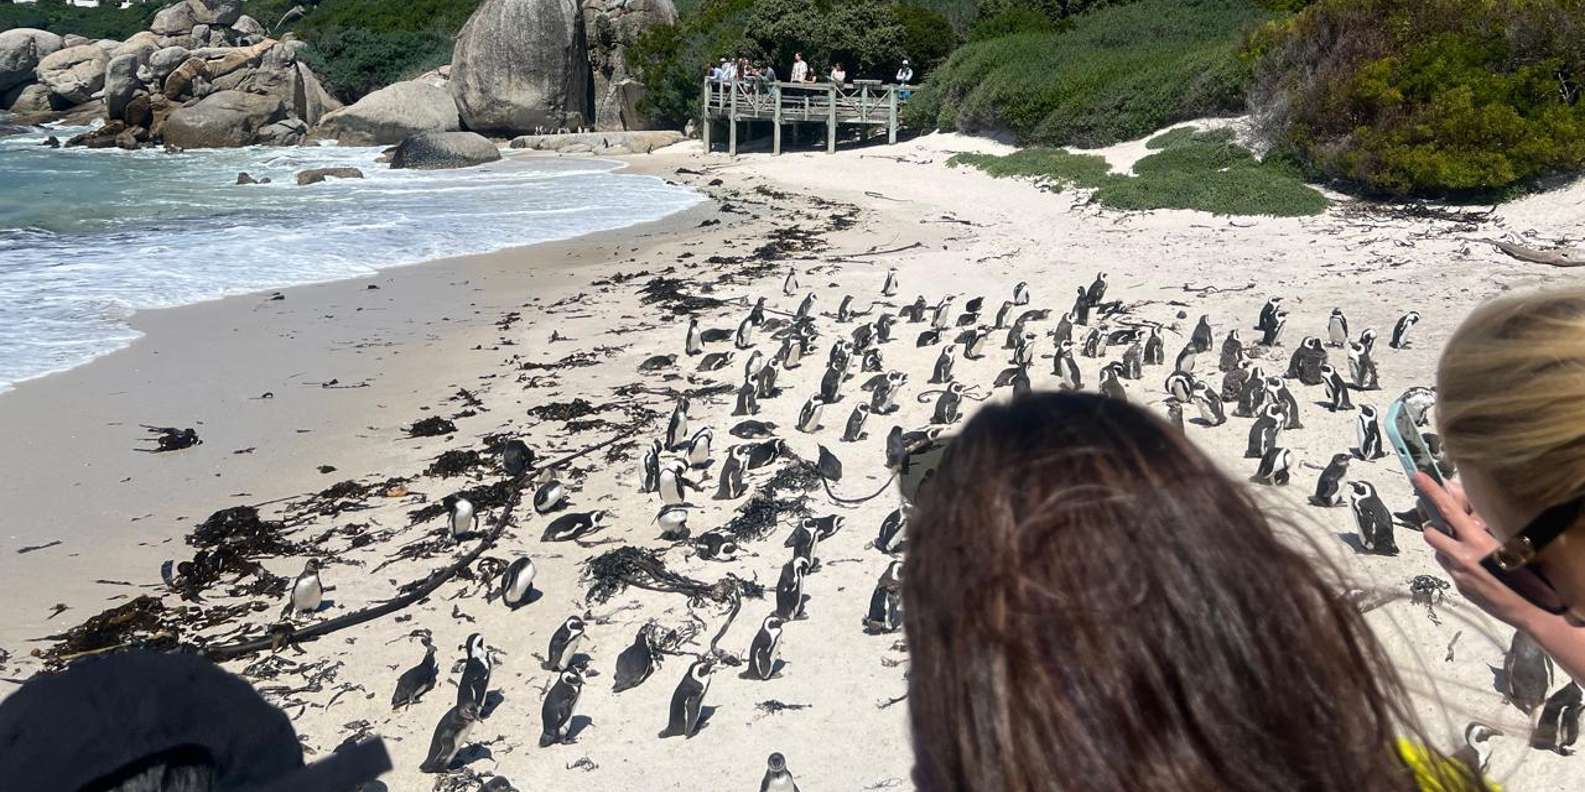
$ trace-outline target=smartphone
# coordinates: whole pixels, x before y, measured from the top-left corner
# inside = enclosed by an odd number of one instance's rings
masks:
[[[1395,450],[1407,476],[1412,477],[1415,472],[1423,472],[1444,488],[1447,483],[1423,437],[1416,422],[1414,408],[1419,406],[1419,412],[1423,415],[1425,405],[1409,404],[1410,399],[1420,400],[1421,394],[1417,392],[1403,396],[1391,403],[1383,420],[1386,437]],[[1422,513],[1433,526],[1451,536],[1452,531],[1442,516],[1428,500],[1416,490],[1417,504]]]

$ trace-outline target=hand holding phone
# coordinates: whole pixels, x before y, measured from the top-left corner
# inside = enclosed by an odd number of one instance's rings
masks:
[[[1424,473],[1439,485],[1445,486],[1447,482],[1438,467],[1436,459],[1426,444],[1416,422],[1416,412],[1423,416],[1427,406],[1417,403],[1424,400],[1425,390],[1415,389],[1396,400],[1389,406],[1384,421],[1385,434],[1396,452],[1408,478],[1412,479],[1415,473]],[[1451,534],[1451,530],[1446,521],[1434,505],[1417,491],[1417,504],[1422,513],[1433,526],[1445,533]]]

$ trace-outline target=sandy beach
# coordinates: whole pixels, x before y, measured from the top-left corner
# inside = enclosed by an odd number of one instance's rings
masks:
[[[1497,293],[1585,279],[1583,274],[1509,259],[1487,239],[1538,246],[1585,237],[1585,182],[1462,215],[1381,210],[1340,197],[1326,214],[1306,219],[1230,218],[1189,211],[1119,212],[1088,205],[1084,197],[945,164],[955,151],[1009,152],[985,139],[935,133],[894,146],[730,159],[691,142],[627,160],[631,169],[697,188],[712,200],[664,220],[573,240],[387,270],[375,276],[139,314],[131,323],[145,335],[126,349],[0,395],[0,514],[0,588],[9,603],[0,621],[0,698],[42,667],[48,637],[142,594],[162,599],[170,624],[237,605],[228,618],[176,637],[199,644],[262,636],[281,610],[280,597],[229,596],[219,585],[199,603],[184,602],[161,582],[160,563],[193,557],[182,538],[214,511],[247,504],[278,520],[303,554],[261,559],[273,574],[294,577],[309,554],[324,560],[329,606],[298,625],[334,618],[386,599],[471,549],[448,540],[444,517],[411,517],[457,491],[501,481],[492,439],[519,436],[545,461],[614,440],[556,472],[569,491],[569,511],[608,510],[607,527],[576,544],[540,540],[550,519],[524,504],[475,570],[496,572],[522,554],[534,559],[540,600],[510,612],[488,573],[457,576],[417,605],[316,641],[227,663],[290,713],[311,756],[363,734],[385,737],[398,767],[383,780],[390,790],[477,789],[478,778],[504,774],[521,789],[642,790],[755,789],[771,751],[778,750],[804,790],[911,790],[902,634],[866,634],[862,623],[874,586],[893,558],[872,546],[881,522],[899,503],[894,491],[858,505],[835,502],[822,488],[790,494],[810,516],[841,515],[845,527],[819,546],[820,570],[807,578],[808,617],[785,626],[779,678],[744,679],[742,666],[721,666],[704,702],[714,710],[697,736],[660,738],[672,692],[691,658],[673,655],[638,689],[612,693],[614,660],[646,622],[691,638],[679,651],[703,653],[730,616],[721,603],[633,587],[591,602],[584,561],[627,544],[660,552],[669,571],[710,584],[734,576],[766,587],[764,599],[746,598],[718,641],[719,650],[742,657],[774,601],[792,515],[726,562],[660,538],[657,495],[640,493],[641,457],[683,393],[691,393],[690,427],[712,427],[716,439],[688,520],[694,536],[725,525],[785,463],[749,474],[744,498],[711,499],[736,424],[734,391],[751,353],[773,354],[779,342],[760,332],[751,350],[735,350],[730,335],[761,296],[771,317],[786,317],[812,292],[821,336],[811,359],[782,374],[758,413],[802,460],[830,448],[846,469],[833,491],[847,499],[883,490],[885,433],[931,423],[930,373],[941,346],[915,346],[922,326],[899,321],[880,368],[908,374],[895,414],[870,416],[864,440],[840,441],[866,372],[847,385],[812,433],[795,429],[833,339],[916,300],[984,298],[985,325],[1021,281],[1053,319],[1030,323],[1038,337],[1033,386],[1055,388],[1048,331],[1100,272],[1125,310],[1091,325],[1161,324],[1169,361],[1123,383],[1129,399],[1165,411],[1165,377],[1200,315],[1208,316],[1218,344],[1235,327],[1252,348],[1258,311],[1269,296],[1285,296],[1290,316],[1280,347],[1260,351],[1266,373],[1281,374],[1302,337],[1325,335],[1329,311],[1342,306],[1354,332],[1375,327],[1382,389],[1353,393],[1353,401],[1382,408],[1409,386],[1431,384],[1440,344],[1473,306]],[[1297,464],[1289,487],[1254,486],[1316,552],[1342,565],[1362,589],[1400,595],[1368,616],[1422,697],[1421,716],[1450,751],[1472,718],[1500,727],[1490,773],[1509,790],[1567,789],[1582,770],[1578,759],[1528,748],[1524,718],[1492,685],[1513,631],[1484,617],[1452,590],[1430,607],[1407,599],[1415,575],[1444,576],[1418,534],[1399,528],[1397,557],[1357,554],[1350,510],[1307,505],[1321,465],[1354,445],[1355,412],[1327,412],[1320,387],[1295,387],[1305,426],[1282,435]],[[492,712],[473,729],[460,769],[443,778],[418,772],[436,722],[455,700],[461,644],[475,631],[498,651]],[[541,667],[553,631],[570,615],[586,616],[591,675],[580,696],[577,743],[539,748],[541,700],[555,675]],[[442,682],[416,705],[393,714],[389,701],[397,675],[423,657],[415,629],[433,633]],[[1257,461],[1244,458],[1248,419],[1214,428],[1189,422],[1185,430],[1239,478],[1249,479]],[[1371,481],[1395,512],[1413,504],[1396,458],[1352,462],[1348,479]],[[998,337],[983,360],[958,359],[956,377],[999,400],[1012,392],[990,384],[1009,363]],[[705,351],[736,353],[720,370],[704,371],[682,349],[690,310],[703,328],[728,331]],[[151,455],[142,424],[197,428],[201,446]],[[483,455],[455,477],[425,473],[442,452],[473,449]],[[1403,350],[1387,347],[1394,321],[1411,309],[1423,316]],[[1140,140],[1099,151],[1119,171],[1147,152]],[[435,415],[455,422],[455,433],[411,438],[407,426]],[[1079,361],[1087,389],[1122,347]],[[1199,372],[1219,383],[1215,354],[1201,356]],[[357,496],[314,496],[349,479]],[[859,319],[840,323],[835,313],[848,295]],[[901,284],[894,298],[880,292],[889,268]],[[656,355],[676,355],[673,365],[640,366]]]

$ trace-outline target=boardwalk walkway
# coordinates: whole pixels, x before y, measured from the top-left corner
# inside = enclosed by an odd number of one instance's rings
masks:
[[[737,154],[738,121],[770,121],[773,126],[773,154],[781,154],[783,125],[822,124],[826,126],[827,152],[835,152],[838,124],[852,124],[887,127],[888,143],[896,143],[898,127],[898,109],[907,102],[908,87],[871,80],[857,80],[847,84],[771,82],[754,80],[716,81],[706,79],[703,92],[704,110],[703,140],[707,151],[711,148],[714,121],[728,121],[728,153]]]

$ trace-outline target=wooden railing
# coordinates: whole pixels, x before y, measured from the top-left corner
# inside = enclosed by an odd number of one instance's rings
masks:
[[[895,142],[898,126],[898,108],[907,102],[910,86],[862,81],[840,84],[828,82],[796,83],[748,78],[728,81],[705,79],[703,92],[705,144],[708,150],[711,121],[719,119],[729,121],[729,152],[736,154],[736,124],[740,121],[768,120],[774,122],[773,153],[780,153],[781,124],[786,123],[825,123],[828,128],[828,151],[834,151],[837,124],[886,125],[889,142]]]

